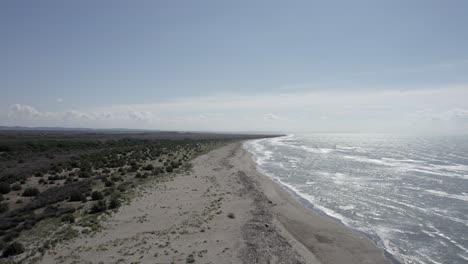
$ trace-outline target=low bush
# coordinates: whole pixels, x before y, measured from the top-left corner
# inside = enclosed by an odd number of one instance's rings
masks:
[[[17,242],[13,242],[5,248],[2,255],[3,257],[7,257],[17,255],[23,253],[25,250],[24,246],[21,243]]]
[[[11,190],[10,184],[3,182],[4,183],[0,183],[0,194],[8,194]]]
[[[193,254],[189,254],[191,255],[188,255],[186,259],[186,263],[194,263],[195,261]]]
[[[17,184],[14,184],[11,188],[12,190],[17,191],[21,190],[22,189],[21,185]]]
[[[91,174],[87,171],[80,171],[80,173],[78,175],[79,178],[90,178],[91,176]]]
[[[3,213],[8,211],[9,210],[9,206],[8,203],[0,203],[0,213]]]
[[[101,200],[105,197],[104,196],[101,192],[97,191],[93,191],[91,195],[92,200]]]
[[[127,188],[127,185],[124,183],[120,184],[119,184],[117,188],[120,192],[125,192]]]
[[[110,180],[111,178],[111,181],[115,182],[120,181],[123,179],[121,177],[117,176],[113,175],[115,176],[111,176]]]
[[[74,218],[73,214],[66,214],[62,216],[61,219],[62,222],[73,223],[75,222],[75,216]]]
[[[14,230],[9,232],[3,237],[4,242],[5,241],[6,242],[10,242],[19,236],[21,234],[17,231]]]
[[[105,187],[110,187],[114,186],[114,182],[107,180],[105,182],[104,180]]]
[[[103,212],[107,210],[107,206],[105,201],[101,200],[100,200],[97,202],[91,207],[90,212],[90,213],[95,214],[93,213],[98,213]]]
[[[81,201],[86,198],[81,192],[75,191],[70,194],[69,202],[70,201]]]
[[[150,164],[146,165],[143,169],[147,171],[150,171],[154,169],[154,166]]]
[[[115,209],[120,207],[121,205],[121,203],[118,197],[116,196],[112,196],[109,201],[109,209]]]
[[[25,189],[22,195],[26,197],[36,196],[40,193],[38,189],[36,188],[29,187]]]

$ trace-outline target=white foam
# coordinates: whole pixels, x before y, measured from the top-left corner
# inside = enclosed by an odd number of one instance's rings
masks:
[[[355,207],[354,205],[347,205],[345,206],[337,206],[341,209],[347,211],[353,210]]]
[[[428,164],[422,161],[413,160],[409,159],[400,159],[386,158],[378,159],[370,158],[363,156],[356,156],[344,155],[343,158],[344,158],[364,163],[376,164],[378,165],[392,167],[398,170],[403,171],[411,171],[434,175],[437,176],[451,177],[455,178],[468,179],[468,166],[460,164],[446,165],[438,165]]]
[[[468,262],[468,257],[461,254],[457,254],[457,255]]]
[[[382,160],[386,160],[390,162],[399,163],[407,163],[422,164],[426,164],[426,162],[420,160],[408,159],[400,159],[388,158],[384,157],[383,159],[382,157]]]
[[[318,154],[327,154],[332,152],[336,150],[335,149],[325,148],[309,147],[305,146],[301,146],[302,149],[307,151],[308,152]]]
[[[436,196],[447,198],[455,199],[463,201],[468,201],[468,195],[464,195],[450,194],[442,191],[436,190],[425,190],[425,191],[430,193]]]
[[[335,182],[337,184],[342,185],[347,183],[349,179],[346,177],[348,176],[342,173],[335,173],[332,177],[333,182]]]
[[[343,158],[344,158],[360,162],[365,163],[370,163],[382,165],[389,166],[395,166],[395,164],[393,163],[383,161],[385,160],[369,158],[364,156],[354,156],[344,155]]]
[[[319,204],[320,199],[318,199],[314,196],[303,192],[299,190],[300,189],[290,184],[284,182],[280,179],[276,177],[275,176],[275,180],[279,182],[282,185],[293,191],[295,194],[305,199],[311,203],[316,208],[320,211],[321,211],[327,215],[339,220],[345,225],[350,227],[352,226],[349,219],[338,213],[334,211]]]
[[[445,239],[460,249],[467,253],[468,253],[468,249],[458,243],[453,239],[435,227],[434,226],[430,226],[431,228],[435,230],[435,234]]]
[[[261,145],[265,140],[266,139],[261,139],[259,140],[251,140],[244,143],[243,147],[249,151],[249,152],[253,154],[254,160],[255,162],[261,166],[265,164],[266,162],[270,161],[273,155],[273,152],[269,150],[266,150],[265,146]]]
[[[431,258],[433,253],[429,247],[424,247],[419,250],[404,245],[412,242],[404,239],[410,239],[398,233],[425,234],[433,241],[435,249],[445,243],[450,247],[455,247],[467,253],[465,244],[460,242],[458,235],[449,233],[445,234],[438,230],[433,232],[424,230],[429,215],[448,224],[468,226],[468,219],[458,219],[459,213],[436,211],[440,208],[428,208],[430,204],[420,204],[421,200],[429,195],[468,202],[468,193],[453,194],[437,190],[431,190],[411,185],[420,178],[435,184],[447,181],[441,177],[434,177],[430,175],[468,179],[468,166],[463,164],[444,162],[438,159],[433,163],[422,156],[405,153],[397,154],[393,153],[381,158],[369,157],[359,153],[356,147],[336,145],[336,149],[315,147],[314,144],[304,145],[298,145],[303,141],[291,136],[272,139],[258,140],[245,145],[253,155],[259,171],[272,178],[298,196],[310,202],[318,210],[340,221],[345,225],[380,237],[379,246],[383,246],[389,253],[401,259],[406,263],[439,263]],[[342,158],[379,165],[371,168],[373,173],[368,177],[358,178],[355,171],[339,168],[337,173],[328,163],[324,166],[302,159],[306,157],[317,157],[314,153],[322,156],[327,163],[330,158]],[[310,176],[306,182],[302,181],[301,185],[292,184],[287,177],[303,179],[304,176]],[[399,222],[394,225],[387,217],[389,212],[393,213],[395,217]],[[414,230],[418,229],[417,233],[397,230],[408,223],[411,227],[402,229]],[[417,192],[406,191],[402,195],[399,188],[412,189]],[[332,193],[335,191],[344,193],[333,198]],[[277,164],[272,163],[276,158],[284,162]],[[378,210],[383,214],[371,214],[372,210]],[[366,193],[359,193],[358,188],[365,188]],[[390,223],[389,227],[378,226],[382,223]],[[404,183],[405,177],[415,177]],[[286,153],[292,156],[278,156],[282,153]],[[416,199],[404,194],[414,194]],[[399,186],[397,181],[399,176],[401,181]],[[372,152],[379,156],[381,152]],[[425,174],[411,173],[413,171]],[[433,186],[434,189],[443,188]],[[292,167],[301,167],[299,170]],[[391,188],[385,186],[396,186]],[[407,156],[412,158],[402,158]],[[310,165],[314,167],[304,167]]]

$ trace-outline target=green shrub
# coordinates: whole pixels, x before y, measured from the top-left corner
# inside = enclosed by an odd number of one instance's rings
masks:
[[[69,202],[70,201],[81,201],[86,198],[81,192],[75,191],[70,194]]]
[[[38,189],[36,188],[29,187],[25,189],[22,195],[28,197],[32,196],[36,196],[40,193]]]
[[[91,195],[92,200],[101,200],[105,197],[104,196],[101,192],[97,191],[93,191]]]
[[[12,190],[17,191],[21,190],[22,189],[21,185],[17,184],[14,184],[11,188]]]
[[[7,257],[17,255],[23,253],[25,250],[24,246],[20,243],[18,242],[14,242],[7,246],[3,252],[3,257]]]
[[[74,218],[73,214],[66,214],[62,216],[61,219],[62,222],[73,223],[75,222],[75,216]]]
[[[0,183],[0,193],[3,194],[8,194],[11,190],[10,184],[6,183],[2,182],[4,183]]]
[[[194,263],[195,261],[193,254],[189,254],[191,255],[188,255],[186,259],[186,263]]]
[[[118,197],[114,195],[114,196],[111,197],[109,203],[109,209],[115,209],[120,207],[121,205],[121,203]]]
[[[106,187],[110,187],[114,186],[114,182],[107,180],[104,182],[105,186]]]
[[[113,175],[112,177],[111,175],[111,181],[115,182],[123,180],[122,179],[122,178],[118,176]]]
[[[0,213],[3,213],[9,210],[9,204],[7,203],[0,203]]]
[[[100,200],[94,204],[91,208],[90,213],[94,214],[95,213],[103,212],[108,209],[107,208],[106,202],[102,200]]]
[[[87,171],[80,171],[79,175],[77,176],[80,178],[90,178],[91,176],[91,174]]]
[[[13,230],[13,231],[7,233],[3,238],[3,239],[5,242],[9,242],[18,237],[21,234],[17,231]]]
[[[150,164],[146,165],[143,169],[147,171],[150,171],[154,169],[154,166]]]
[[[123,183],[121,184],[119,184],[117,188],[120,192],[125,192],[127,188],[127,185]]]

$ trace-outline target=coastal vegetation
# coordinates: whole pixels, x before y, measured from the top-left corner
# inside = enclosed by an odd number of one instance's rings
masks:
[[[189,160],[218,146],[233,141],[235,137],[196,139],[153,139],[133,137],[110,138],[105,136],[87,138],[83,136],[76,138],[53,138],[37,135],[36,138],[10,138],[0,137],[0,251],[4,251],[2,257],[7,257],[22,253],[24,249],[21,236],[25,231],[46,234],[43,229],[49,221],[55,221],[61,228],[54,225],[48,225],[63,232],[61,240],[74,237],[80,233],[99,230],[100,214],[107,214],[119,208],[130,192],[137,186],[151,179],[163,178],[169,174],[190,168]],[[48,240],[39,246],[38,252],[43,252],[54,244]],[[55,238],[55,243],[60,242]]]

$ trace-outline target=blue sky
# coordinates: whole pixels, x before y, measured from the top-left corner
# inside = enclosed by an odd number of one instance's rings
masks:
[[[0,90],[0,125],[115,127],[196,130],[363,131],[427,131],[454,132],[468,129],[468,32],[468,1],[396,1],[178,1],[41,1],[8,0],[0,2]]]

